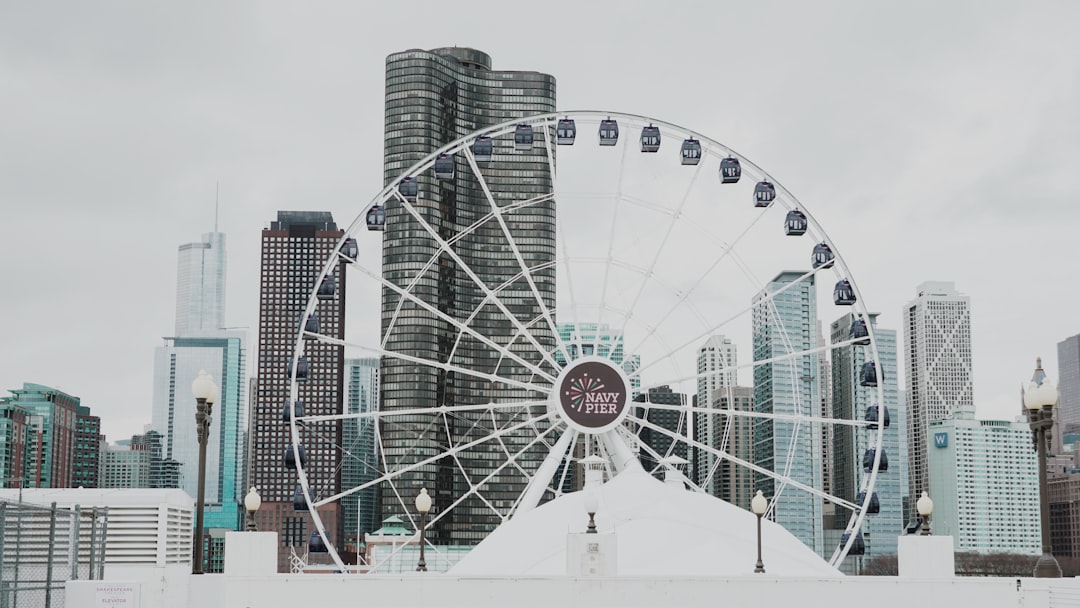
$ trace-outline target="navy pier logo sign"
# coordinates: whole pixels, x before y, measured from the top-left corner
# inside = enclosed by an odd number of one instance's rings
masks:
[[[590,357],[573,362],[564,369],[557,381],[555,398],[561,416],[575,428],[584,432],[597,433],[612,429],[628,414],[628,383],[621,369],[614,363],[600,357]]]

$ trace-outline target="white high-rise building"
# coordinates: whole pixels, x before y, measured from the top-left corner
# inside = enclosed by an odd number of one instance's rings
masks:
[[[175,330],[175,336],[185,336],[195,332],[221,329],[224,324],[226,255],[225,257],[225,234],[216,231],[202,235],[202,241],[180,245],[178,255]]]
[[[934,535],[952,535],[956,552],[1041,554],[1041,531],[1037,456],[1032,448],[1030,425],[1022,421],[975,420],[973,408],[965,407],[956,410],[949,418],[929,422],[926,437],[929,447],[928,459],[930,474],[928,490],[934,502],[931,524]]]
[[[697,350],[697,407],[708,408],[716,406],[721,396],[727,396],[720,390],[737,386],[737,348],[730,338],[722,335],[713,335]],[[694,439],[707,445],[726,450],[728,446],[724,440],[725,418],[716,414],[694,414]],[[693,466],[695,481],[699,486],[709,485],[706,491],[715,496],[722,498],[715,469],[716,456],[703,450],[694,450]],[[733,398],[723,400],[725,404],[735,407],[737,400]]]
[[[904,359],[907,382],[907,435],[909,459],[909,495],[913,501],[929,487],[928,446],[926,442],[928,422],[950,417],[957,409],[973,409],[970,303],[969,296],[957,292],[953,282],[925,282],[918,286],[916,298],[905,306],[902,314],[905,340]]]

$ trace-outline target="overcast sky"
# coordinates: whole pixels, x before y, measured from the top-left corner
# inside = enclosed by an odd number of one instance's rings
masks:
[[[1029,378],[1038,355],[1057,379],[1056,343],[1080,331],[1077,230],[1080,225],[1080,4],[1072,2],[736,3],[582,3],[457,2],[366,3],[3,3],[0,18],[0,390],[40,382],[77,395],[101,417],[110,442],[140,431],[151,417],[153,350],[173,328],[177,246],[213,229],[215,184],[220,182],[220,229],[228,235],[228,325],[256,328],[259,234],[279,209],[329,210],[346,225],[381,186],[384,58],[393,51],[454,45],[476,47],[492,54],[496,69],[538,70],[556,76],[560,109],[611,109],[656,117],[705,133],[755,160],[804,202],[839,245],[871,309],[882,311],[881,325],[900,330],[900,310],[922,280],[951,280],[972,299],[976,405],[980,417],[1011,417],[1017,412],[1019,385]]]

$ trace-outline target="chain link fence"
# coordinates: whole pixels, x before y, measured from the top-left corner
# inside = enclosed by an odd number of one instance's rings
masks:
[[[75,579],[99,579],[103,577],[107,508],[58,508],[54,502],[50,507],[0,500],[0,604],[0,608],[62,608],[65,604],[64,592],[65,581]]]

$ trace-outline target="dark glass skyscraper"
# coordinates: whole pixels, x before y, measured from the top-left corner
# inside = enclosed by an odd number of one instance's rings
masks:
[[[434,150],[476,130],[516,118],[555,111],[555,78],[537,72],[493,71],[489,55],[466,47],[410,51],[389,55],[386,64],[384,178],[387,183]],[[419,176],[420,193],[415,206],[439,237],[434,239],[394,198],[389,202],[383,244],[383,277],[404,288],[416,279],[412,292],[451,318],[468,321],[470,326],[531,363],[540,365],[541,357],[532,343],[515,337],[516,327],[487,297],[453,257],[440,250],[440,244],[491,212],[491,204],[464,158],[458,154],[455,179],[437,181],[430,173]],[[461,336],[453,325],[384,288],[382,296],[382,332],[387,350],[526,381],[533,375],[470,336]],[[520,391],[462,374],[385,357],[381,361],[381,410],[522,400]],[[502,286],[498,298],[526,326],[542,313],[527,281],[512,278],[521,272],[498,222],[488,221],[455,242],[452,251],[492,290]],[[534,151],[515,151],[511,138],[496,138],[493,158],[482,170],[495,202],[501,207],[552,192],[553,186],[544,148],[539,143]],[[529,268],[555,261],[555,203],[548,200],[502,214]],[[395,484],[408,501],[423,486],[432,496],[436,515],[469,490],[470,483],[452,458],[410,473]],[[500,521],[489,506],[472,496],[431,527],[428,537],[438,544],[475,544]],[[425,422],[402,420],[400,424],[384,425],[380,432],[388,467],[418,461],[441,453],[446,438],[423,433]],[[523,477],[510,466],[485,486],[484,497],[504,513],[523,490]],[[490,451],[473,450],[458,457],[471,478],[482,478],[507,459],[505,451],[492,447]],[[451,432],[457,441],[469,441],[491,432],[493,421],[462,414],[453,418]],[[555,270],[550,267],[532,273],[545,306],[555,308]],[[540,323],[531,328],[542,347],[553,351],[557,338]],[[383,492],[380,518],[402,514],[403,506]],[[506,437],[509,446],[525,439]],[[541,456],[526,453],[525,460]]]
[[[262,505],[257,514],[258,529],[279,532],[278,571],[287,572],[290,547],[303,555],[312,526],[307,512],[293,510],[292,498],[297,485],[297,474],[284,466],[283,455],[291,441],[289,424],[281,419],[290,388],[287,366],[293,354],[299,324],[309,298],[319,281],[324,262],[332,256],[342,235],[329,212],[279,211],[276,220],[262,231],[258,349],[257,393],[253,402],[250,457],[251,482],[262,496]],[[341,414],[344,391],[343,347],[308,339],[304,353],[310,362],[310,379],[300,384],[299,398],[307,415]],[[317,500],[340,492],[341,423],[335,421],[307,424],[299,434],[309,459],[305,469]],[[341,263],[334,270],[337,286],[335,297],[320,301],[317,311],[321,334],[341,340],[344,336],[345,273]],[[340,501],[319,508],[320,517],[336,547],[342,547]]]
[[[100,467],[104,437],[101,433],[101,424],[100,417],[92,415],[89,407],[78,405],[76,409],[77,416],[75,441],[73,479],[72,485],[76,487],[95,488],[99,486]]]

